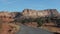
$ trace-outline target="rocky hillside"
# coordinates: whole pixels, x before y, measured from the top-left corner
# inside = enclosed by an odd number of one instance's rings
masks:
[[[28,18],[26,19],[33,18],[40,18],[42,17],[46,20],[44,21],[48,21],[48,24],[47,22],[42,25],[41,27],[45,29],[48,29],[49,31],[56,32],[57,30],[60,34],[60,13],[55,9],[51,9],[41,10],[36,10],[28,9],[24,9],[22,12],[0,12],[0,19],[3,18],[1,16],[5,17],[4,16],[3,13],[5,14],[10,13],[12,18],[13,18],[18,21],[23,20],[21,19],[25,19]],[[8,14],[7,16],[9,16]],[[59,26],[56,26],[57,25]],[[50,27],[51,28],[49,28],[49,27]],[[58,30],[59,30],[59,31],[58,31]]]
[[[25,9],[21,12],[10,12],[12,16],[13,17],[17,17],[15,18],[19,17],[23,17],[21,16],[25,17],[36,18],[43,17],[47,17],[58,16],[59,14],[57,10],[56,9],[52,9],[40,10],[35,10],[29,9]],[[0,12],[1,13],[10,13],[8,12],[2,11],[4,12]]]

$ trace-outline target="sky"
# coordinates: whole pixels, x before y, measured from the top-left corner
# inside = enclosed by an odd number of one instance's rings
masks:
[[[12,11],[10,12],[16,11],[20,11],[20,12],[25,9],[29,9],[38,10],[51,9],[57,9],[60,13],[60,0],[0,0],[0,11]]]

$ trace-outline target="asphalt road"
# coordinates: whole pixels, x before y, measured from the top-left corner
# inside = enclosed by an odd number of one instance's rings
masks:
[[[22,26],[21,24],[20,29],[16,34],[53,34],[53,33],[46,30],[45,30],[38,28],[34,28],[23,25]]]

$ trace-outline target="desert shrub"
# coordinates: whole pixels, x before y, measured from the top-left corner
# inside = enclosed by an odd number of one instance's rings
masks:
[[[45,20],[42,18],[37,18],[33,21],[36,22],[37,22],[40,27],[44,22]]]

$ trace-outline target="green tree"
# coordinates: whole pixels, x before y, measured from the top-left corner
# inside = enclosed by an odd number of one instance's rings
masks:
[[[36,18],[34,21],[38,23],[39,27],[40,26],[44,23],[45,20],[42,18]]]

